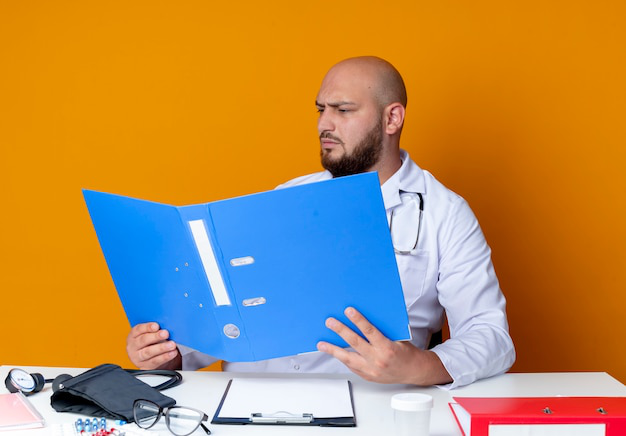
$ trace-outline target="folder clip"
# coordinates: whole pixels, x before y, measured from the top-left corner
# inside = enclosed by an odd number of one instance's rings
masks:
[[[251,414],[250,421],[254,423],[288,424],[307,424],[313,422],[313,415],[310,413],[294,414],[284,411],[281,411],[270,414],[258,413]]]

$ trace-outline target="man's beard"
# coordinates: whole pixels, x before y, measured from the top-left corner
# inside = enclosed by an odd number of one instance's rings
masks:
[[[320,153],[322,166],[327,170],[335,177],[339,177],[361,173],[368,171],[378,162],[382,151],[382,130],[379,125],[375,125],[366,135],[352,151],[350,154],[345,154],[339,158],[335,159],[331,158],[329,153],[325,153],[323,148]]]

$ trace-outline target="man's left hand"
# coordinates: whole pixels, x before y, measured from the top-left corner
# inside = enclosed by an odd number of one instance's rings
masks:
[[[366,380],[381,383],[403,383],[420,385],[424,386],[428,385],[450,383],[452,379],[438,357],[434,352],[422,350],[416,347],[409,342],[395,342],[388,339],[361,314],[354,308],[349,307],[344,312],[350,321],[354,323],[366,339],[341,322],[334,318],[328,318],[325,325],[340,336],[353,348],[354,352],[323,341],[318,343],[318,350],[331,355],[341,361],[353,372]]]

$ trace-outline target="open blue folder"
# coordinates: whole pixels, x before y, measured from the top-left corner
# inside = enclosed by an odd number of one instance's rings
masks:
[[[323,340],[342,346],[348,346],[339,336],[325,327],[325,318],[332,316],[352,326],[343,313],[347,305],[357,308],[391,340],[410,340],[408,319],[377,174],[368,173],[207,203],[180,207],[83,189],[85,200],[111,275],[130,324],[155,321],[169,331],[172,340],[218,358],[230,361],[254,361],[315,351],[317,342]]]

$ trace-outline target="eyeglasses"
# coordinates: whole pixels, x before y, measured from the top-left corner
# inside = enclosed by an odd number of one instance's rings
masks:
[[[401,192],[400,197],[403,204],[396,207],[391,211],[390,224],[390,231],[395,253],[405,255],[412,254],[416,248],[419,240],[424,205],[423,196],[419,193],[411,193]],[[394,229],[394,217],[396,221],[395,232]],[[415,231],[415,238],[410,237]],[[417,216],[417,224],[414,223]]]
[[[133,408],[133,414],[137,425],[143,429],[148,429],[154,426],[164,414],[167,427],[172,434],[179,436],[186,436],[192,434],[200,425],[209,436],[212,432],[202,423],[208,420],[208,416],[200,410],[179,406],[173,406],[165,409],[152,401],[139,399],[134,401]]]

